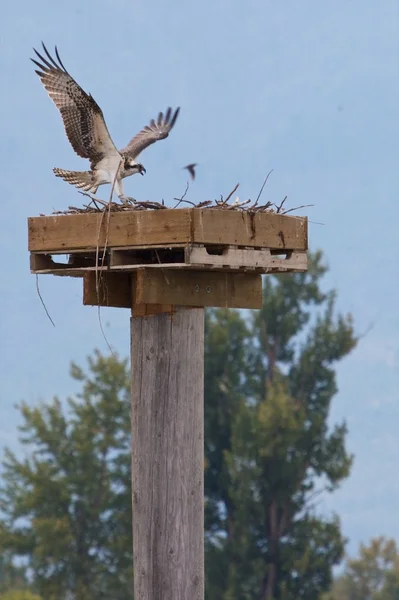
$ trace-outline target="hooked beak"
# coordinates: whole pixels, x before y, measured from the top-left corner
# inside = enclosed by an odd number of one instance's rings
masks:
[[[144,175],[146,172],[146,170],[144,166],[142,166],[140,171],[141,175]]]

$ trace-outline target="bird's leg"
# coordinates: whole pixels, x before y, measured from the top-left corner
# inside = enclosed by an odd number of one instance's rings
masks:
[[[137,202],[134,198],[126,196],[124,193],[122,181],[118,179],[115,183],[115,190],[117,194],[118,197],[125,206],[128,206]]]

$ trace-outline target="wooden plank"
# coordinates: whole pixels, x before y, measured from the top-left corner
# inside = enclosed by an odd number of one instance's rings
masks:
[[[131,320],[132,426],[132,475],[134,598],[146,600],[204,600],[204,485],[203,476],[204,444],[204,313],[203,309],[185,310],[178,307],[175,313]]]
[[[243,274],[219,272],[206,272],[193,271],[149,269],[145,268],[137,271],[134,297],[137,304],[170,304],[186,306],[207,306],[241,308],[262,308],[262,290],[261,275],[255,274]]]
[[[179,263],[126,265],[118,265],[110,267],[104,267],[103,272],[124,273],[133,273],[146,268],[157,270],[161,270],[167,272],[169,269],[189,271],[237,272],[239,271],[245,273],[250,271],[262,274],[288,272],[301,272],[307,270],[301,266],[290,266],[288,261],[283,261],[284,266],[266,267],[245,266],[243,267],[224,265],[195,264]],[[84,277],[85,273],[95,272],[97,267],[65,268],[53,268],[45,269],[31,270],[35,274],[49,274],[59,276]]]
[[[187,246],[185,250],[185,260],[187,264],[196,265],[205,265],[220,266],[228,268],[255,267],[261,268],[266,271],[281,268],[292,270],[306,270],[307,266],[307,256],[306,252],[288,252],[286,257],[282,258],[278,256],[272,255],[270,249],[266,248],[261,250],[232,248],[230,247],[223,250],[222,254],[209,254],[205,246]]]
[[[31,252],[69,253],[85,250],[95,251],[97,245],[102,249],[106,243],[108,248],[164,246],[168,247],[192,242],[219,245],[232,245],[256,247],[268,247],[274,249],[307,250],[307,218],[281,215],[270,213],[249,213],[245,211],[230,211],[214,209],[167,209],[158,211],[135,211],[106,213],[95,213],[28,218],[29,248]]]
[[[178,210],[166,209],[158,211],[137,211],[106,213],[96,213],[68,215],[60,215],[44,217],[32,217],[28,219],[29,245],[29,251],[57,251],[64,250],[68,252],[74,249],[88,249],[95,250],[98,245],[102,249],[107,242],[107,247],[132,246],[140,245],[185,243],[191,240],[191,209],[184,209]]]
[[[186,246],[186,242],[181,242],[177,243],[168,243],[166,246],[165,243],[157,244],[150,244],[152,245],[145,244],[130,246],[117,246],[118,251],[121,250],[130,250],[133,248],[138,250],[141,249],[148,249],[149,247],[152,249],[177,249],[182,248],[182,249]],[[65,249],[57,250],[50,250],[52,251],[45,250],[44,252],[49,253],[49,251],[51,255],[64,254],[75,254],[91,252],[96,252],[96,248],[79,248],[74,248],[66,250]],[[43,250],[36,250],[31,252],[31,254],[42,254]]]
[[[193,242],[207,244],[219,244],[258,247],[266,247],[274,249],[307,250],[308,246],[307,233],[307,217],[298,217],[282,215],[271,213],[249,213],[245,211],[237,211],[194,209],[192,213],[193,223]]]
[[[126,273],[111,273],[106,271],[98,272],[98,278],[99,288],[97,292],[96,271],[90,271],[85,273],[83,283],[83,304],[86,305],[98,306],[132,308],[132,296],[131,292],[132,286],[131,281],[134,276]]]

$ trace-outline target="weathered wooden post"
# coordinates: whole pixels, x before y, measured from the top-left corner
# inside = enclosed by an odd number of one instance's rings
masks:
[[[204,307],[260,308],[262,304],[261,273],[306,271],[307,265],[307,219],[264,212],[195,208],[112,212],[108,215],[93,213],[35,217],[28,220],[32,272],[83,277],[83,304],[131,308],[132,410],[132,481],[134,560],[134,600],[203,600],[204,596],[203,388],[204,350]],[[57,262],[57,254],[69,254],[68,264]]]

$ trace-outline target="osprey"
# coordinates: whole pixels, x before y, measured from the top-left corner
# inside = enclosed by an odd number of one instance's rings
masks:
[[[95,194],[99,186],[107,183],[114,184],[117,195],[125,203],[134,200],[125,196],[121,180],[138,172],[144,175],[146,171],[143,165],[136,160],[143,150],[156,141],[167,138],[176,121],[180,108],[174,111],[169,107],[164,114],[160,112],[156,121],[152,119],[124,148],[118,151],[109,134],[102,111],[91,95],[84,91],[66,70],[55,46],[56,61],[42,43],[46,58],[33,49],[40,61],[30,59],[41,69],[36,71],[49,95],[61,113],[67,137],[73,148],[79,156],[90,160],[91,171],[68,171],[57,168],[52,169],[56,176],[86,192]]]

